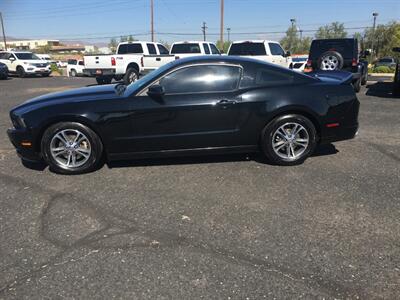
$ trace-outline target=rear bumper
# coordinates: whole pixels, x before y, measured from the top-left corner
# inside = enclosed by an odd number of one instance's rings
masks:
[[[16,129],[12,128],[7,130],[7,134],[11,142],[16,149],[16,151],[19,157],[24,160],[32,162],[39,162],[43,161],[41,156],[40,153],[35,152],[35,148],[30,133],[25,129]],[[33,144],[29,147],[26,147],[22,146],[22,142],[30,142]]]
[[[85,69],[83,70],[83,74],[90,77],[94,77],[111,76],[115,76],[116,74],[116,73],[115,69],[106,69],[101,68],[97,69]]]
[[[332,135],[325,136],[321,138],[320,143],[321,144],[333,143],[334,142],[352,139],[356,137],[357,135],[359,127],[357,123],[356,125],[344,127],[336,128],[332,134]]]

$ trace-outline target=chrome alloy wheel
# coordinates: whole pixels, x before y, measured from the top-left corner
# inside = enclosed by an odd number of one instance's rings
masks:
[[[337,57],[333,55],[327,55],[321,58],[321,69],[324,70],[328,70],[330,71],[335,70],[337,69],[339,65],[339,61]]]
[[[78,130],[74,129],[64,129],[64,130],[57,132],[53,137],[50,143],[50,150],[52,157],[61,167],[68,168],[76,168],[81,166],[87,162],[90,157],[91,153],[91,145],[89,140],[83,133]]]
[[[275,153],[280,157],[285,160],[293,161],[298,159],[306,150],[309,144],[309,134],[305,128],[301,125],[297,123],[292,122],[290,123],[286,123],[278,128],[274,133],[272,137],[272,146]]]
[[[129,78],[129,83],[132,83],[136,81],[137,80],[137,76],[135,72],[131,72],[129,75],[128,80]]]

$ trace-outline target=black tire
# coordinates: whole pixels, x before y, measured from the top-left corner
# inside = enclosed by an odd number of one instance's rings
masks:
[[[356,93],[360,92],[361,88],[361,78],[359,78],[355,83],[354,81],[353,88],[354,86],[354,90]]]
[[[128,68],[125,75],[124,76],[123,80],[126,85],[128,85],[135,81],[139,79],[139,73],[137,69],[135,68]]]
[[[24,68],[20,66],[18,66],[16,70],[18,75],[20,78],[24,78],[26,75]]]
[[[290,114],[286,115],[280,116],[273,120],[266,126],[262,132],[261,141],[261,147],[266,157],[272,164],[288,166],[301,164],[308,157],[313,153],[317,143],[317,134],[316,129],[312,122],[307,118],[301,115],[295,114]],[[277,154],[273,147],[273,143],[277,143],[282,142],[289,145],[289,142],[283,139],[281,140],[274,140],[281,136],[276,132],[283,126],[294,129],[295,124],[300,125],[301,131],[292,140],[296,141],[308,137],[308,143],[303,147],[293,144],[294,150],[290,154],[294,153],[292,158],[281,157],[286,154],[280,152],[281,156]],[[283,146],[277,152],[281,151],[287,151],[288,146]],[[298,154],[298,158],[294,156]]]
[[[344,60],[342,56],[339,52],[333,51],[327,51],[320,56],[318,60],[318,68],[322,70],[327,70],[331,71],[336,70],[340,70],[343,68]],[[327,68],[323,66],[325,66],[330,65],[329,61],[332,61],[332,68]],[[334,61],[335,63],[333,68],[333,65]]]
[[[77,73],[75,69],[72,69],[70,72],[70,76],[73,77],[77,77]]]
[[[96,77],[96,81],[99,85],[106,84],[110,84],[112,81],[112,77]]]
[[[99,167],[103,156],[103,146],[101,140],[95,132],[85,125],[75,122],[62,122],[53,125],[46,129],[42,137],[41,146],[42,155],[51,170],[57,173],[71,175],[87,173],[92,171]],[[72,131],[77,130],[85,136],[86,145],[86,151],[90,149],[90,153],[86,158],[78,154],[74,154],[79,165],[79,158],[81,165],[73,166],[67,166],[56,160],[51,151],[52,141],[55,136],[63,131]],[[68,153],[68,150],[64,150],[68,160],[67,164],[69,164],[71,152]],[[70,149],[74,149],[72,145],[69,145]],[[78,149],[81,147],[78,144]],[[60,155],[56,158],[59,159]],[[73,136],[71,138],[72,141]]]
[[[366,75],[362,78],[361,85],[366,85],[368,80],[368,74],[364,74]]]

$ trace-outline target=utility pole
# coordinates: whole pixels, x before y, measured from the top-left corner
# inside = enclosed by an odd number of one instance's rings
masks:
[[[154,5],[153,0],[151,0],[151,41],[154,42]]]
[[[206,41],[206,29],[209,27],[206,26],[206,22],[203,22],[203,26],[201,27],[203,35],[203,40]]]
[[[230,34],[231,28],[228,27],[227,29],[228,37],[228,42],[230,42]]]
[[[300,34],[300,42],[302,39],[303,29],[302,31],[301,29],[299,30]]]
[[[221,0],[220,20],[220,47],[223,52],[224,42],[224,0]]]
[[[379,14],[376,12],[375,12],[371,15],[373,15],[373,28],[372,39],[371,44],[372,56],[374,55],[374,49],[375,35],[376,19]]]
[[[3,38],[4,44],[4,48],[6,49],[3,49],[7,51],[7,47],[6,38],[4,26],[3,21],[2,13],[0,11],[0,18],[2,29]]]

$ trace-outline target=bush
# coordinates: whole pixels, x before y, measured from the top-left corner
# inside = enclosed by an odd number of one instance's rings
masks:
[[[377,66],[379,67],[374,67],[369,70],[369,72],[374,73],[393,73],[395,72],[395,68],[393,68],[386,66]]]
[[[58,68],[57,65],[53,64],[51,64],[51,70],[52,72],[56,72],[60,74],[61,75],[63,75],[63,71]]]

